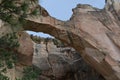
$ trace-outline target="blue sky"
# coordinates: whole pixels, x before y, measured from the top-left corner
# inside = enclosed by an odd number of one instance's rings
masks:
[[[72,9],[76,7],[77,4],[89,4],[93,6],[101,9],[104,8],[105,2],[105,0],[39,0],[39,4],[43,7],[48,11],[50,15],[58,19],[66,21],[67,20],[71,17],[72,13]],[[28,32],[31,34],[38,35],[44,37],[51,37],[49,35],[45,34],[39,32],[39,33],[32,32]]]
[[[57,18],[57,19],[66,20],[67,20],[71,17],[72,13],[72,8],[75,8],[77,4],[81,4],[79,3],[84,4],[89,4],[95,7],[102,9],[104,6],[105,1],[103,0],[41,0],[39,1],[40,5],[41,5],[48,11],[50,15]]]

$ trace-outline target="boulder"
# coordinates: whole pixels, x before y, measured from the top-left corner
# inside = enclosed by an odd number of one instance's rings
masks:
[[[25,65],[23,66],[32,65],[32,59],[34,50],[33,46],[34,44],[28,33],[24,32],[18,32],[18,41],[20,45],[18,49],[18,64]]]

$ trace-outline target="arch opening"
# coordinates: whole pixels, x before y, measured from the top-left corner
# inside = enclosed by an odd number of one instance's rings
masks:
[[[30,35],[37,36],[45,38],[49,37],[50,38],[54,38],[54,37],[48,34],[41,32],[28,31],[25,31]]]

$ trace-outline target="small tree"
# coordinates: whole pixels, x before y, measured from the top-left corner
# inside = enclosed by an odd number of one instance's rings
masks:
[[[36,9],[30,10],[32,8],[30,6],[33,4],[35,4],[39,1],[37,0],[22,0],[24,1],[20,0],[0,0],[0,18],[1,20],[6,22],[13,26],[22,25],[23,25],[25,21],[24,22],[24,17],[25,19],[28,15],[32,15],[33,13],[33,15],[37,14],[37,10]]]

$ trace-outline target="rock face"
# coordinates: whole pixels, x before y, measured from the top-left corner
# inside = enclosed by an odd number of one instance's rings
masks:
[[[34,47],[33,64],[34,65],[38,67],[42,70],[42,76],[41,74],[39,80],[105,80],[97,73],[96,72],[96,71],[86,64],[81,57],[73,48],[67,47],[58,47],[52,42],[48,42],[47,45],[43,42],[40,43],[42,44],[35,44]]]
[[[8,33],[12,32],[12,31],[9,25],[5,24],[1,19],[0,22],[0,37],[1,37]]]
[[[26,19],[27,23],[24,27],[25,30],[30,30],[38,32],[42,32],[50,34],[64,42],[75,48],[81,55],[84,60],[94,68],[106,78],[106,80],[120,80],[120,69],[119,65],[120,59],[120,40],[119,36],[120,26],[120,1],[118,0],[106,0],[106,4],[104,9],[99,9],[91,7],[93,6],[87,5],[83,5],[79,4],[74,10],[73,8],[73,14],[69,21],[61,21],[54,18],[48,15],[46,16],[36,16],[38,17],[32,16],[28,16],[30,17]]]
[[[33,47],[34,44],[32,40],[29,35],[30,34],[28,34],[25,32],[18,32],[18,37],[19,35],[18,41],[20,45],[18,49],[19,55],[18,53],[19,64],[26,66],[31,65],[32,65],[32,59],[34,50]]]

